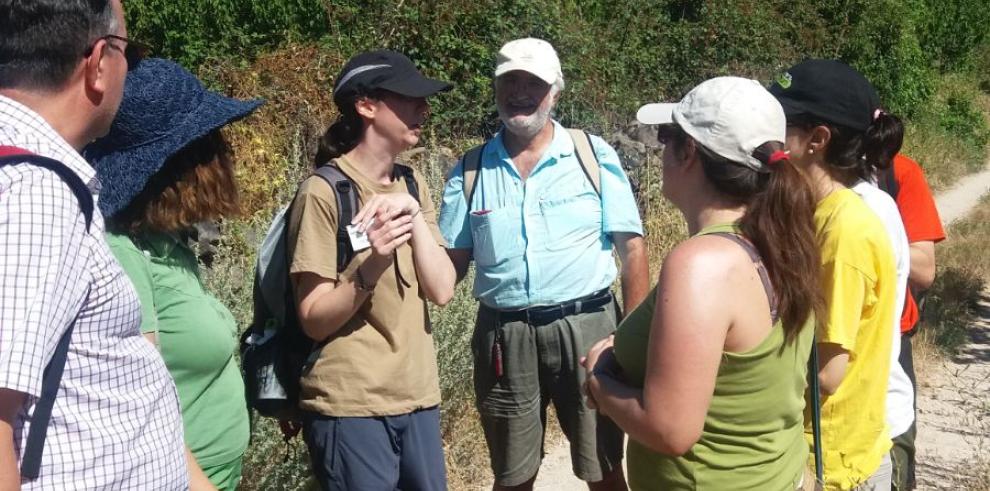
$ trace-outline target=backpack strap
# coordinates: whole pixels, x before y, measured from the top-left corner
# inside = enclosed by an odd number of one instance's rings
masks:
[[[582,130],[578,129],[567,129],[575,147],[575,152],[583,171],[597,194],[601,197],[601,184],[600,186],[601,174],[600,165],[588,134]]]
[[[68,186],[75,196],[85,219],[86,231],[89,231],[92,221],[95,206],[92,193],[80,177],[63,163],[51,158],[41,156],[16,147],[0,146],[0,167],[17,164],[26,163],[52,171]]]
[[[31,480],[38,479],[44,447],[53,407],[59,389],[67,358],[70,340],[77,319],[73,319],[59,340],[51,359],[44,369],[40,396],[36,402],[31,418],[30,429],[23,452],[20,472],[22,477]],[[0,167],[17,164],[26,163],[47,169],[57,174],[75,195],[85,220],[86,231],[89,231],[94,211],[94,202],[92,194],[79,176],[62,163],[54,159],[40,156],[16,147],[0,146]]]
[[[353,189],[352,180],[337,166],[331,162],[317,168],[315,173],[326,181],[334,192],[338,213],[338,219],[336,236],[337,248],[337,268],[339,273],[344,270],[354,254],[347,231],[347,227],[350,223],[358,209],[358,199],[357,194]]]
[[[44,369],[41,394],[35,405],[31,420],[30,429],[23,452],[23,456],[20,470],[22,478],[33,480],[38,478],[46,438],[54,402],[58,393],[67,358],[69,343],[77,319],[73,319],[59,340],[51,360]]]
[[[315,174],[324,179],[334,191],[338,214],[338,220],[336,236],[337,246],[337,264],[338,272],[343,271],[350,262],[354,255],[347,228],[359,208],[358,196],[354,188],[353,181],[332,161],[317,168]],[[402,178],[406,185],[408,192],[420,203],[420,198],[418,185],[411,167],[396,163],[394,167],[394,178]]]
[[[601,176],[600,165],[589,136],[585,131],[578,129],[566,129],[575,146],[575,153],[584,173],[597,194],[601,197],[601,187],[600,182]],[[478,179],[481,166],[481,159],[488,142],[484,144],[476,146],[467,151],[462,157],[463,175],[463,192],[467,203],[470,208]]]
[[[394,166],[394,171],[397,175],[402,177],[406,185],[408,193],[414,197],[417,202],[422,202],[419,192],[418,184],[416,182],[413,169],[407,165],[396,163]]]
[[[472,201],[481,166],[481,159],[488,142],[476,146],[467,151],[462,158],[463,174],[463,192],[468,207],[470,208]]]

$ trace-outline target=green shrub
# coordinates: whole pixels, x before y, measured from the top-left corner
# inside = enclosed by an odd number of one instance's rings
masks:
[[[407,53],[430,75],[455,82],[456,89],[434,100],[435,128],[439,136],[486,136],[497,127],[492,107],[491,74],[497,48],[509,39],[525,36],[545,37],[559,49],[568,86],[557,112],[564,123],[600,130],[616,122],[629,121],[637,105],[647,100],[674,99],[699,81],[716,75],[739,74],[767,81],[776,72],[805,57],[841,58],[860,69],[876,84],[890,110],[909,116],[930,97],[942,59],[968,59],[984,35],[975,28],[990,9],[972,7],[982,0],[954,0],[938,3],[932,0],[740,0],[729,2],[694,0],[574,0],[566,2],[545,2],[538,0],[494,0],[435,2],[423,0],[199,0],[184,2],[161,0],[129,0],[126,7],[133,35],[152,44],[159,55],[176,59],[188,66],[244,63],[289,41],[311,41],[344,59],[361,50],[385,46]],[[946,29],[967,12],[960,31],[947,36]]]
[[[990,31],[990,8],[985,0],[955,0],[951,1],[931,0],[924,0],[925,14],[920,26],[921,40],[934,64],[942,70],[959,69],[973,64],[974,49],[987,39]]]

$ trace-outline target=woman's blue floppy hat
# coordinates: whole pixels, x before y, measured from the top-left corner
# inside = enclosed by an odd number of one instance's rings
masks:
[[[100,209],[105,217],[110,217],[126,207],[144,188],[170,157],[194,141],[227,124],[245,117],[263,104],[264,100],[238,100],[207,90],[195,76],[174,62],[162,59],[149,58],[142,61],[128,73],[119,110],[107,135],[95,141],[85,148],[84,155],[95,168],[102,185],[99,200]]]

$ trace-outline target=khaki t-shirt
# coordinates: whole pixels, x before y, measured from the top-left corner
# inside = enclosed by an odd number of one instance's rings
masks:
[[[426,302],[418,283],[411,246],[408,242],[396,250],[392,263],[379,279],[373,292],[352,318],[325,342],[318,346],[318,357],[310,371],[301,380],[300,408],[326,415],[360,417],[403,414],[440,404],[440,394],[436,356]],[[289,223],[287,248],[291,258],[290,273],[311,272],[329,279],[353,278],[356,269],[370,254],[370,249],[357,253],[344,271],[338,273],[336,237],[338,215],[334,192],[323,178],[314,175],[302,183],[293,205]],[[352,179],[361,204],[374,194],[408,192],[405,180],[400,176],[387,186],[368,179],[352,162],[342,157],[335,161],[342,171]],[[444,245],[436,221],[436,210],[425,182],[417,171],[413,173],[420,193],[421,212],[438,244]]]

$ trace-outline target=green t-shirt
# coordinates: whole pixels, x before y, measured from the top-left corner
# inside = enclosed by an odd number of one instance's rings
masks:
[[[141,301],[143,318],[141,332],[152,333],[157,331],[159,350],[176,384],[180,401],[186,443],[202,469],[227,464],[242,458],[249,440],[249,423],[244,394],[244,384],[234,356],[237,332],[236,324],[229,310],[203,288],[195,255],[185,244],[167,234],[149,234],[133,240],[126,236],[107,233],[107,243],[133,283]]]
[[[807,368],[814,329],[807,324],[793,343],[785,343],[784,331],[779,320],[759,345],[745,353],[724,352],[717,374],[715,387],[699,441],[684,456],[672,457],[654,452],[630,438],[628,443],[627,460],[630,488],[635,489],[678,490],[795,490],[808,459],[808,447],[803,436],[803,415]],[[621,322],[615,334],[614,353],[629,384],[640,388],[644,382],[649,337],[655,306],[656,286],[644,301]],[[708,227],[697,234],[737,231],[730,225]]]

